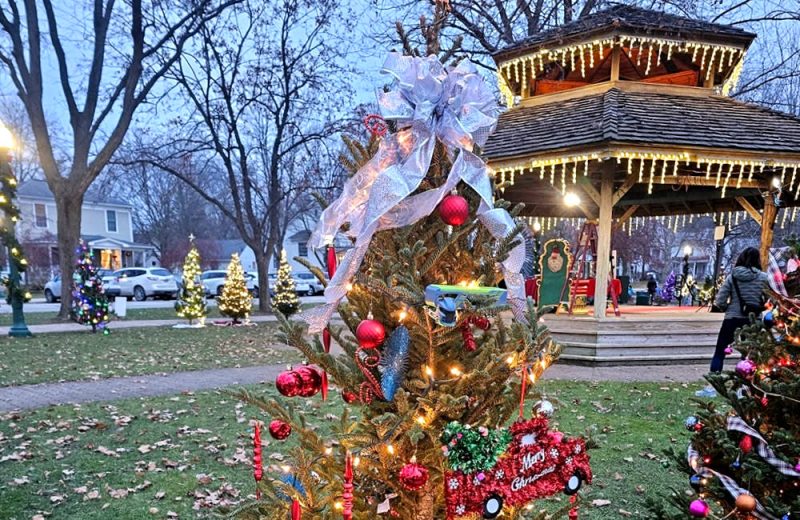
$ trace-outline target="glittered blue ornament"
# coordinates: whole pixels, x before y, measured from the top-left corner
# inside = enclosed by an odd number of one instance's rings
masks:
[[[279,477],[279,480],[291,487],[301,495],[304,496],[306,495],[306,491],[301,481],[293,474],[284,474]],[[290,502],[294,499],[279,490],[275,493],[277,497]]]
[[[684,426],[685,424],[686,429],[693,432],[698,422],[698,419],[694,416],[689,416],[685,421]]]
[[[692,476],[691,474],[689,481],[690,485],[695,491],[699,491],[702,488],[703,484],[703,479],[700,475],[694,474]]]
[[[764,327],[768,328],[772,328],[774,325],[774,315],[772,310],[765,312],[763,316],[763,323]]]
[[[381,387],[384,397],[388,401],[392,401],[405,376],[409,352],[409,345],[410,339],[408,329],[403,325],[399,325],[392,333],[384,345],[381,362],[382,371],[381,382]]]

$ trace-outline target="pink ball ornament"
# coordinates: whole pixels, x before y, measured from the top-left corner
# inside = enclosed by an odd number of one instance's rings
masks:
[[[454,226],[459,226],[466,222],[469,215],[469,205],[465,198],[458,195],[451,194],[444,197],[440,203],[438,208],[439,214],[442,219],[446,224]]]
[[[734,350],[730,345],[724,349],[726,350],[724,351],[726,355],[730,355],[734,353]]]
[[[428,469],[417,463],[414,458],[410,463],[405,464],[401,469],[398,476],[400,484],[406,489],[410,491],[415,491],[424,487],[428,480],[429,476]]]
[[[289,437],[292,431],[291,425],[279,419],[274,419],[269,425],[269,432],[272,437],[277,440],[284,440]]]
[[[371,319],[367,319],[360,322],[356,330],[355,334],[359,344],[363,348],[368,349],[375,348],[382,344],[386,337],[386,332],[384,326],[378,321]]]
[[[706,502],[702,500],[698,499],[693,501],[692,501],[689,507],[689,512],[692,517],[703,518],[708,516],[710,512],[710,508]]]
[[[757,366],[752,360],[748,359],[743,359],[736,364],[735,370],[737,374],[741,377],[746,378],[750,378],[755,374]]]

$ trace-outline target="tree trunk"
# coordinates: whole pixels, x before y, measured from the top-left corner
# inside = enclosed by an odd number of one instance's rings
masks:
[[[84,194],[66,190],[53,190],[56,204],[58,245],[59,251],[59,262],[61,281],[61,303],[58,316],[63,319],[69,319],[71,304],[72,279],[75,262],[75,250],[80,239],[81,211]]]
[[[269,295],[269,280],[268,276],[270,256],[260,248],[254,248],[258,278],[258,293],[259,303],[258,308],[260,312],[265,312],[269,311],[271,307],[271,303]]]

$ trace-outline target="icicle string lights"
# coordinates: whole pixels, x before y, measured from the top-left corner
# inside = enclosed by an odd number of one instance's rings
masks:
[[[675,52],[691,53],[693,62],[701,59],[700,66],[707,80],[713,75],[735,65],[722,89],[722,93],[727,96],[736,86],[741,71],[745,49],[739,47],[700,42],[691,42],[652,37],[620,35],[613,37],[547,49],[543,47],[528,54],[499,63],[498,71],[500,90],[509,108],[513,106],[515,95],[510,86],[512,82],[524,85],[530,76],[544,71],[550,63],[561,63],[564,67],[569,62],[571,70],[577,70],[578,64],[582,78],[586,77],[587,68],[592,69],[595,64],[595,53],[603,57],[617,45],[629,49],[629,53],[636,56],[637,65],[641,65],[644,58],[646,62],[645,75],[649,74],[665,49],[669,60]]]
[[[797,180],[796,170],[800,167],[800,162],[791,162],[764,160],[757,161],[734,158],[699,156],[686,152],[678,154],[669,154],[657,152],[642,152],[608,151],[610,152],[530,159],[518,162],[493,165],[495,180],[513,186],[518,179],[524,175],[531,173],[538,176],[541,181],[548,177],[551,184],[562,192],[566,191],[568,181],[574,185],[578,183],[578,178],[588,176],[593,161],[598,162],[604,159],[616,160],[620,167],[630,175],[638,175],[638,182],[648,184],[648,193],[652,193],[654,183],[667,183],[667,174],[670,170],[673,176],[678,176],[679,168],[694,168],[697,175],[710,181],[713,177],[715,185],[724,199],[735,180],[735,188],[740,188],[745,180],[751,183],[756,168],[763,181],[766,168],[770,168],[773,172],[784,171],[789,191],[795,186],[800,194],[800,184]]]

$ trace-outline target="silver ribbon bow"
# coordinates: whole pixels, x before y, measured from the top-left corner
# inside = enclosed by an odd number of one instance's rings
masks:
[[[472,152],[474,146],[483,146],[497,123],[498,108],[492,92],[471,62],[465,60],[455,67],[444,67],[435,56],[411,57],[391,52],[381,70],[394,78],[390,91],[378,93],[378,103],[383,118],[397,122],[399,130],[383,139],[376,154],[347,181],[339,198],[326,208],[309,241],[309,247],[318,248],[330,244],[343,225],[349,223],[348,235],[355,240],[354,247],[346,252],[325,292],[325,304],[303,313],[302,318],[309,323],[309,332],[318,333],[327,325],[339,301],[346,296],[347,286],[356,275],[375,232],[411,225],[429,214],[461,180],[469,185],[481,198],[477,216],[494,237],[503,238],[517,225],[507,211],[494,207],[492,183],[488,169],[483,160]],[[524,246],[520,244],[512,250],[501,266],[509,293],[508,297],[517,318],[524,321],[524,280],[520,272],[524,259]],[[411,196],[428,173],[437,139],[442,142],[453,163],[445,183],[438,188]]]

